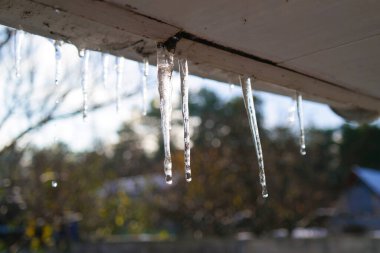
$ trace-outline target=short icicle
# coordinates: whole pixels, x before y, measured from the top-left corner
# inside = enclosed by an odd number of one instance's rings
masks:
[[[63,42],[55,40],[57,41],[54,41],[55,55],[55,85],[58,85],[60,81],[61,77],[61,68],[62,54],[61,47],[62,43]]]
[[[103,87],[106,88],[108,83],[108,76],[109,60],[109,56],[106,54],[102,54],[102,77]]]
[[[145,57],[143,60],[143,68],[142,85],[142,114],[145,116],[147,113],[147,80],[149,72],[149,63],[148,58]]]
[[[185,178],[188,183],[192,180],[191,176],[190,157],[190,141],[189,122],[189,118],[188,95],[188,84],[187,80],[188,76],[188,68],[187,59],[180,59],[179,62],[179,68],[181,83],[182,106],[183,121],[184,127],[184,156],[185,174]]]
[[[244,103],[247,111],[249,123],[255,147],[258,160],[259,168],[259,172],[260,182],[262,189],[262,196],[267,199],[268,195],[265,175],[264,164],[262,149],[259,134],[254,104],[252,91],[250,78],[245,76],[241,77],[240,78],[243,93]]]
[[[89,55],[89,51],[87,50],[82,50],[84,49],[80,50],[79,54],[82,59],[81,80],[82,87],[83,105],[83,109],[82,114],[83,120],[86,120],[88,111],[87,96],[88,76]]]
[[[300,131],[300,151],[301,155],[306,155],[306,151],[305,136],[304,126],[303,117],[303,109],[302,100],[302,96],[298,91],[296,94],[297,108],[297,112],[299,125]]]
[[[120,100],[120,88],[123,80],[124,68],[124,58],[122,57],[118,57],[117,60],[116,68],[117,74],[117,80],[115,92],[116,100],[116,111],[119,112]]]
[[[24,31],[20,30],[16,30],[14,34],[14,39],[15,65],[15,74],[17,78],[20,78],[21,76],[21,63],[22,57],[21,53],[23,44],[24,36],[25,35]]]
[[[174,64],[174,54],[166,49],[165,47],[159,44],[157,47],[157,63],[158,85],[160,100],[161,124],[163,136],[165,157],[164,164],[165,178],[166,184],[172,184],[172,165],[170,147],[170,129],[172,108],[171,103],[172,84],[171,81]]]
[[[296,98],[294,95],[291,99],[291,101],[288,112],[288,123],[291,127],[294,124],[296,115]]]

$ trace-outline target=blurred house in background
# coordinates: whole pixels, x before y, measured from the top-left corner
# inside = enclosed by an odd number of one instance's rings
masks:
[[[332,219],[330,225],[333,230],[345,232],[363,232],[371,230],[380,230],[380,171],[368,168],[360,167],[355,167],[352,171],[349,180],[349,186],[346,191],[344,191],[337,204],[336,209],[336,213]]]

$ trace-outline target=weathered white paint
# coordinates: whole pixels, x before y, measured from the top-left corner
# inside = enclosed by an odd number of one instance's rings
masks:
[[[378,70],[380,66],[380,2],[375,0],[315,1],[288,0],[286,1],[240,0],[177,1],[171,0],[149,1],[113,0],[0,0],[0,23],[17,28],[21,26],[25,31],[56,39],[62,39],[78,46],[124,56],[131,59],[140,61],[147,55],[151,63],[155,63],[155,42],[163,42],[182,30],[204,40],[254,56],[270,60],[271,64],[264,63],[254,59],[213,47],[212,45],[185,39],[181,39],[177,45],[177,52],[187,57],[190,63],[189,69],[192,74],[226,82],[231,79],[236,84],[238,74],[253,75],[260,80],[255,83],[256,88],[282,94],[289,94],[296,90],[302,92],[305,98],[330,104],[339,107],[360,107],[366,109],[380,111],[380,91],[377,87],[380,82],[380,75]]]

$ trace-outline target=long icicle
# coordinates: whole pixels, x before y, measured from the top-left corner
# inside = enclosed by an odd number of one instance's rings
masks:
[[[103,87],[106,88],[107,88],[108,80],[108,75],[109,61],[109,57],[108,55],[103,53],[102,56],[102,77]]]
[[[302,99],[302,95],[298,92],[296,93],[297,101],[297,112],[299,124],[300,132],[300,151],[301,155],[306,155],[306,151],[305,136],[304,126],[303,117],[303,112]]]
[[[117,60],[116,71],[117,69],[117,80],[115,92],[116,100],[116,111],[119,112],[120,102],[120,88],[123,80],[124,68],[124,58],[122,57],[118,57]]]
[[[170,147],[171,111],[172,112],[171,102],[172,85],[171,81],[174,64],[174,54],[168,51],[164,46],[158,45],[157,50],[157,61],[158,87],[160,99],[161,124],[163,136],[165,157],[164,162],[165,180],[167,184],[172,184],[172,165]]]
[[[21,64],[22,56],[21,54],[24,37],[25,34],[24,31],[20,30],[16,30],[14,34],[14,41],[15,59],[15,74],[17,78],[20,78],[21,76]]]
[[[190,157],[190,145],[189,118],[188,95],[188,84],[187,80],[188,76],[188,68],[187,59],[180,59],[179,62],[179,68],[181,83],[182,106],[183,121],[184,127],[184,156],[185,174],[185,178],[188,183],[192,180],[191,176]]]
[[[54,40],[55,56],[55,85],[58,85],[60,81],[61,77],[61,73],[62,57],[61,47],[62,43],[61,41],[56,40],[55,42]]]
[[[147,80],[149,72],[149,65],[148,58],[145,57],[143,60],[143,68],[142,85],[142,114],[145,116],[147,113]]]
[[[260,182],[262,189],[262,196],[267,199],[268,195],[265,175],[264,164],[262,149],[259,134],[253,98],[250,78],[245,76],[240,78],[243,95],[244,101],[248,116],[248,119],[255,147],[259,166],[259,172]]]
[[[81,82],[82,86],[83,106],[83,109],[82,114],[83,120],[86,120],[87,116],[88,107],[87,98],[87,93],[88,79],[88,75],[89,55],[89,51],[87,50],[82,50],[84,49],[80,50],[79,54],[82,59],[82,65],[81,74],[82,78]]]

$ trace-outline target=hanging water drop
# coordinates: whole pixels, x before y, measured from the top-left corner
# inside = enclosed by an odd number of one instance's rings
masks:
[[[185,173],[185,177],[187,182],[189,182],[193,179],[191,177],[190,156],[190,141],[189,122],[189,118],[188,95],[188,85],[187,81],[188,75],[188,67],[187,60],[185,59],[180,59],[179,62],[179,68],[181,83],[182,106],[183,121],[184,127],[184,153]]]
[[[123,80],[124,68],[124,59],[123,57],[119,57],[118,56],[116,65],[117,77],[117,81],[115,90],[116,104],[116,109],[117,113],[119,111],[120,99],[120,93],[119,91]]]
[[[55,85],[58,85],[61,78],[61,67],[62,55],[61,48],[62,42],[60,41],[56,41],[54,42],[55,54]]]
[[[172,106],[171,103],[172,84],[171,81],[174,64],[174,54],[166,49],[166,48],[158,44],[157,51],[157,61],[158,87],[160,99],[161,124],[163,136],[165,157],[164,162],[165,179],[167,184],[172,184],[172,165],[170,147],[170,135]]]
[[[89,51],[87,50],[81,50],[79,54],[82,58],[82,65],[81,74],[82,78],[81,82],[82,86],[83,106],[83,110],[82,115],[84,121],[87,117],[88,104],[87,103],[87,93],[88,79],[88,75],[89,55]]]
[[[143,60],[143,68],[142,85],[142,112],[144,116],[147,114],[147,81],[149,69],[149,65],[148,58],[145,57]]]
[[[106,88],[107,87],[108,79],[109,60],[109,56],[106,54],[102,54],[102,71],[103,69],[102,78],[104,88]]]
[[[240,78],[242,88],[244,101],[248,116],[248,119],[255,147],[258,161],[260,182],[262,189],[262,196],[267,199],[268,195],[265,175],[264,164],[262,149],[259,134],[253,98],[250,78],[245,76]]]
[[[20,69],[22,57],[21,54],[24,37],[24,31],[20,30],[16,30],[14,34],[14,43],[15,61],[15,74],[17,78],[20,78],[21,76],[21,69]]]
[[[297,102],[297,112],[299,125],[300,131],[300,151],[301,155],[306,155],[306,151],[305,136],[304,126],[303,117],[303,109],[302,100],[302,96],[301,94],[297,92],[296,94]]]

